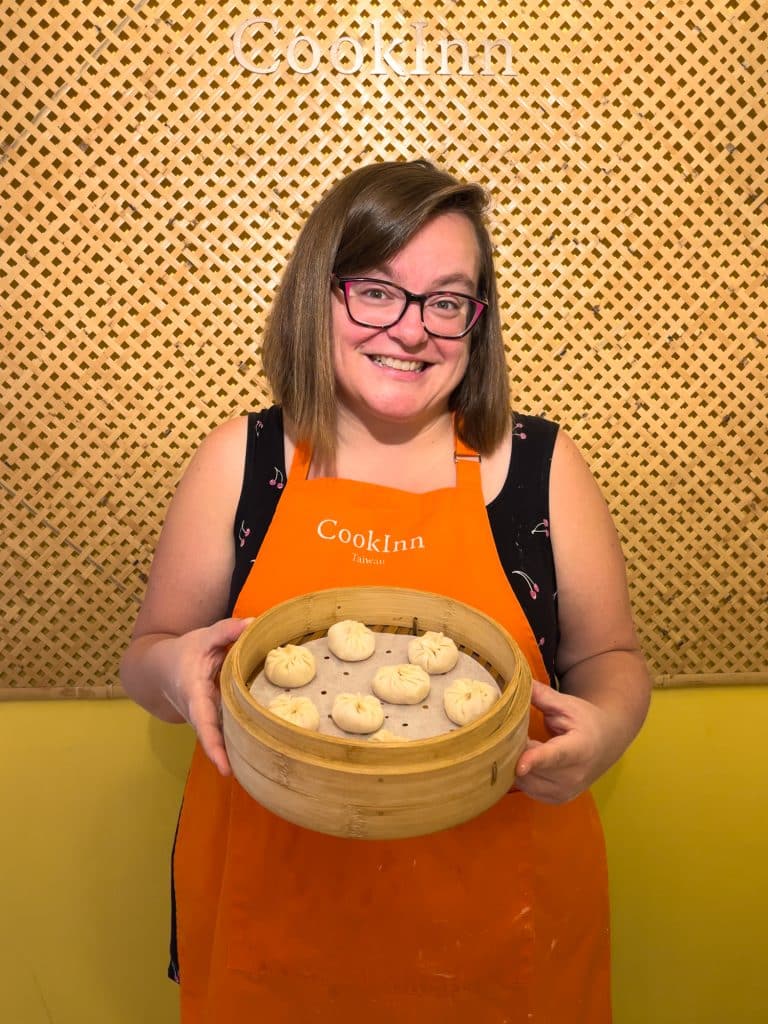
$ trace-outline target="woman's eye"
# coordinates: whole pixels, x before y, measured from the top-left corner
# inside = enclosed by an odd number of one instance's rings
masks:
[[[458,312],[462,306],[461,300],[456,297],[448,295],[443,295],[434,298],[429,304],[432,308],[442,312]]]
[[[390,290],[377,286],[370,285],[360,290],[358,293],[362,298],[373,301],[391,301],[393,298],[393,294]]]

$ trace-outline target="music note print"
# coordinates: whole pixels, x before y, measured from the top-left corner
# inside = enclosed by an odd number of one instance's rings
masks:
[[[245,543],[247,538],[251,532],[250,528],[246,526],[245,521],[242,521],[239,528],[238,535],[239,545],[241,548],[245,546]]]
[[[526,573],[520,570],[515,570],[510,573],[510,575],[519,575],[525,582],[529,589],[529,596],[535,601],[540,590],[539,585]]]
[[[531,534],[544,534],[548,539],[550,535],[549,528],[549,521],[547,518],[543,518],[531,531]]]
[[[269,485],[274,487],[278,490],[282,490],[284,486],[285,482],[284,474],[282,472],[278,467],[274,466],[274,477],[269,480]]]
[[[516,422],[513,427],[513,437],[523,440],[527,438],[526,434],[523,430],[523,426],[520,422]]]

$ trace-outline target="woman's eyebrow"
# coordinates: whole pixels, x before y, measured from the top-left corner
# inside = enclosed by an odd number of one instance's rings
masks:
[[[429,291],[440,290],[451,286],[462,287],[470,293],[474,293],[477,287],[477,285],[473,278],[462,272],[456,272],[447,274],[435,279],[431,285]],[[377,278],[381,274],[381,279],[385,279],[396,284],[391,268],[385,266],[381,267],[375,267],[370,270],[366,276]]]
[[[446,275],[435,280],[433,288],[442,288],[451,285],[456,285],[463,286],[471,292],[475,290],[477,286],[475,281],[470,277],[463,273],[455,273]]]

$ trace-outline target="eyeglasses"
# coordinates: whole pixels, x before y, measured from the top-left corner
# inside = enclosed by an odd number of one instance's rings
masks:
[[[418,303],[422,325],[429,334],[442,339],[460,339],[471,331],[489,304],[470,295],[449,291],[437,291],[425,294],[415,294],[390,282],[366,277],[339,277],[334,275],[334,279],[342,291],[348,315],[353,322],[361,326],[385,329],[393,326],[400,321],[411,303]]]

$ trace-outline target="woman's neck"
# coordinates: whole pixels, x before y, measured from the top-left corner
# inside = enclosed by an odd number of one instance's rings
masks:
[[[332,474],[326,474],[324,468],[316,475],[331,475],[419,492],[450,486],[455,483],[453,419],[449,411],[416,428],[412,424],[392,422],[368,424],[340,409],[335,463]]]

